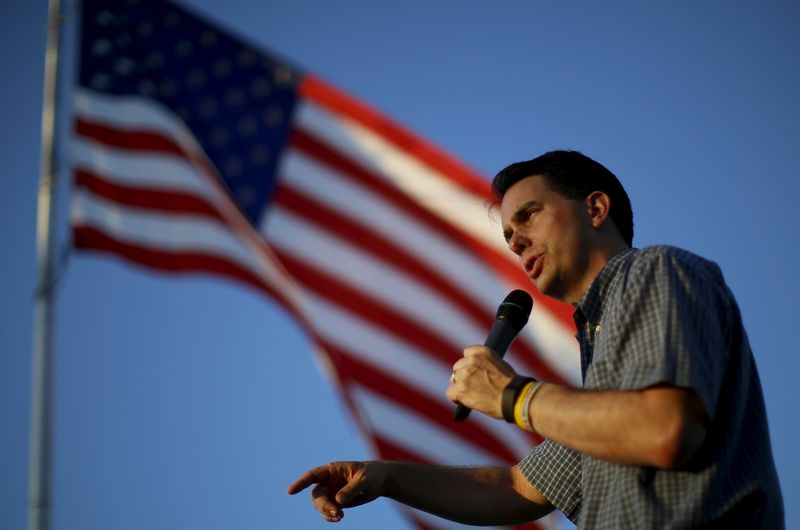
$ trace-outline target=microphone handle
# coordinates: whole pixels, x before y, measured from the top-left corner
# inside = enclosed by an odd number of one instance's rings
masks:
[[[502,358],[519,331],[512,326],[505,318],[499,318],[493,323],[484,345],[490,348]],[[469,416],[471,409],[461,404],[458,404],[454,413],[454,420],[458,421],[462,421]]]

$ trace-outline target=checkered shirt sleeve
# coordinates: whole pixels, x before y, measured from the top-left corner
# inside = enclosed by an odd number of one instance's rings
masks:
[[[702,399],[710,416],[713,417],[730,352],[728,337],[731,333],[732,299],[716,264],[692,254],[648,250],[632,266],[618,307],[624,310],[616,312],[616,324],[610,329],[604,329],[603,333],[614,334],[608,339],[615,352],[610,352],[618,369],[615,383],[604,384],[602,367],[596,366],[594,381],[586,381],[586,387],[638,390],[662,383],[694,389]]]
[[[551,440],[545,440],[531,451],[519,464],[519,468],[524,477],[546,497],[551,504],[573,522],[577,523],[581,505],[582,492],[581,487],[581,458],[580,454]]]

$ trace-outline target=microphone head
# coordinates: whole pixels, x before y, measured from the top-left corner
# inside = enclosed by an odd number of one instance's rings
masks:
[[[528,320],[532,308],[533,302],[532,298],[527,292],[517,289],[508,294],[497,310],[496,319],[501,319],[505,320],[513,326],[518,332],[524,327]]]

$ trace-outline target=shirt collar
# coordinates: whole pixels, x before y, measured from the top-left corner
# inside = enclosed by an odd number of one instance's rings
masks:
[[[576,307],[575,317],[582,316],[582,318],[593,326],[599,324],[608,302],[606,295],[609,291],[623,266],[630,260],[638,249],[630,248],[615,255],[603,268],[593,280],[588,288],[581,298]]]

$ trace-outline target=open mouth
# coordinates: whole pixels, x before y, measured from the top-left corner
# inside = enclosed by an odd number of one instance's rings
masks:
[[[538,277],[541,272],[542,264],[542,259],[543,254],[537,254],[532,256],[526,261],[525,266],[525,270],[529,277],[534,279]]]

